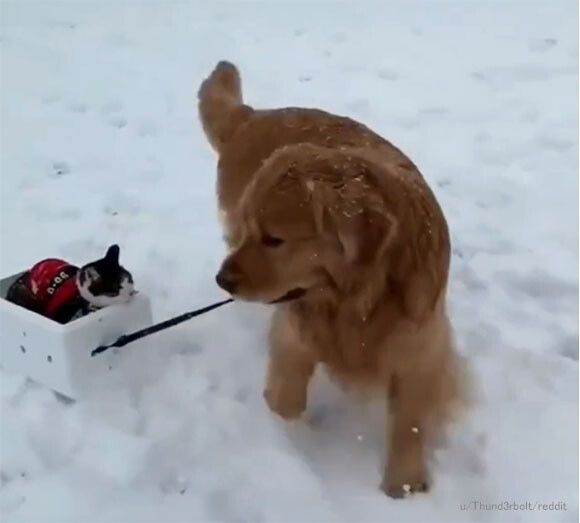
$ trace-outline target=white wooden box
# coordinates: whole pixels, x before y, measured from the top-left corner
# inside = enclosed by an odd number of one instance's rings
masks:
[[[9,302],[5,298],[9,286],[19,277],[21,273],[0,280],[0,365],[7,370],[21,374],[69,398],[80,399],[103,384],[103,378],[117,365],[120,351],[126,351],[129,346],[118,349],[110,349],[93,357],[91,353],[97,346],[114,342],[120,336],[151,325],[152,315],[150,300],[141,293],[136,294],[130,303],[110,306],[99,310],[64,325]]]

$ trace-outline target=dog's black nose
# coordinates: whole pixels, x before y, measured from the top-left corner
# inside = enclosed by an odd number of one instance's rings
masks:
[[[226,291],[232,293],[237,285],[236,281],[228,277],[228,275],[223,273],[220,271],[216,276],[216,281],[219,286]]]
[[[236,289],[238,285],[241,280],[241,273],[237,270],[238,269],[227,262],[218,273],[216,276],[216,281],[219,286],[226,291],[232,294]]]

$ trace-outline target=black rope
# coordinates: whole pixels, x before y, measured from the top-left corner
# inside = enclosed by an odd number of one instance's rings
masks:
[[[204,314],[229,303],[234,300],[230,298],[196,310],[188,312],[149,327],[120,337],[113,343],[106,345],[102,345],[98,347],[91,352],[91,358],[113,347],[122,347],[137,340],[186,321],[197,316]]]

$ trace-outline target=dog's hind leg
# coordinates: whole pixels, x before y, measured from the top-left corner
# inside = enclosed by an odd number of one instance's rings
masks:
[[[458,369],[458,358],[451,347],[447,352],[441,354],[427,365],[408,368],[393,376],[389,393],[387,420],[387,459],[382,488],[390,497],[402,497],[408,493],[426,491],[430,485],[426,463],[427,453],[448,422],[452,419],[460,404],[461,392]]]
[[[392,498],[400,498],[411,492],[426,491],[428,486],[425,453],[424,401],[420,398],[423,392],[428,393],[421,383],[416,383],[412,376],[393,376],[390,388],[387,409],[387,437],[386,452],[387,462],[381,489]]]

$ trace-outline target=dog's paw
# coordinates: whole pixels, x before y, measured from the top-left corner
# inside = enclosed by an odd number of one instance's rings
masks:
[[[429,489],[429,485],[427,481],[421,481],[410,483],[392,483],[385,479],[381,485],[381,490],[388,496],[394,499],[399,499],[404,498],[414,493],[427,492]]]
[[[272,387],[264,390],[263,397],[271,410],[285,419],[294,419],[300,417],[306,408],[306,394],[297,393],[295,390],[290,391],[282,387]]]

